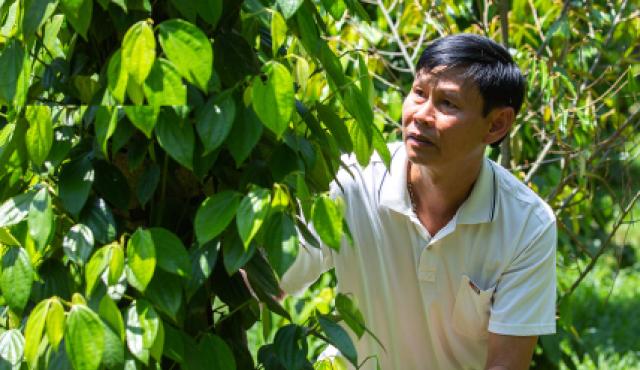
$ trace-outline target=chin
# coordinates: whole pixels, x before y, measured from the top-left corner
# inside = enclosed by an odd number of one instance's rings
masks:
[[[407,142],[405,140],[405,148],[408,160],[417,165],[427,165],[434,164],[438,161],[436,160],[437,154],[432,150],[421,150],[411,145],[407,145]]]

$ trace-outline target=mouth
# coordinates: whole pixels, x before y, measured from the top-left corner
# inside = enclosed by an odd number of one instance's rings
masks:
[[[435,146],[435,145],[432,140],[424,136],[418,134],[412,133],[408,133],[406,136],[406,141],[410,143],[416,144],[422,146]]]

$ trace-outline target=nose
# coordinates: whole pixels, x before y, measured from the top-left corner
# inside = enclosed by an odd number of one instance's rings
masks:
[[[434,121],[435,112],[435,108],[431,96],[428,96],[422,103],[417,106],[414,115],[414,120],[418,123],[427,125],[431,125]]]

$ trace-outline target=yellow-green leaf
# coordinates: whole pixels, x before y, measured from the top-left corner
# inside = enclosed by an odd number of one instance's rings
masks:
[[[99,368],[103,353],[105,344],[103,323],[97,314],[87,307],[83,305],[74,305],[71,310],[68,318],[65,333],[66,352],[75,370],[96,370]]]
[[[246,250],[248,248],[251,241],[260,229],[269,210],[270,202],[270,194],[269,190],[263,188],[255,187],[242,199],[237,211],[236,219],[239,235]]]
[[[293,79],[287,68],[278,62],[268,62],[263,69],[263,78],[255,78],[252,85],[252,104],[257,116],[261,120],[264,125],[280,137],[287,128],[295,105],[295,97],[293,87]]]
[[[64,334],[65,320],[65,315],[64,308],[62,304],[58,298],[51,298],[46,320],[46,332],[48,340],[52,347],[57,350],[58,346],[62,339]]]
[[[29,105],[26,109],[25,117],[29,123],[29,127],[26,134],[25,142],[30,158],[36,166],[41,166],[48,154],[53,144],[53,127],[51,117],[51,109],[47,106],[39,105],[35,106]]]
[[[122,44],[122,65],[136,83],[142,85],[151,71],[155,61],[156,55],[156,43],[152,28],[146,21],[139,21],[130,27],[124,37]]]
[[[193,24],[183,20],[177,19],[173,19],[162,22],[158,27],[159,31],[159,41],[162,48],[168,58],[176,68],[179,74],[181,75],[188,81],[200,88],[203,92],[207,92],[208,83],[211,77],[213,66],[213,51],[209,40],[202,30]]]
[[[134,279],[128,279],[131,285],[143,292],[153,276],[156,265],[156,258],[155,249],[151,235],[149,231],[144,229],[139,228],[130,238],[127,245],[127,252],[129,272],[133,275]]]

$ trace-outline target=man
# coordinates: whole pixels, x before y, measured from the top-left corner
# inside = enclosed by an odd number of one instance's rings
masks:
[[[555,333],[555,261],[556,227],[553,212],[539,197],[507,171],[484,156],[486,145],[496,144],[508,134],[524,96],[524,79],[506,49],[485,37],[463,34],[437,39],[426,48],[417,65],[417,75],[403,105],[402,123],[403,143],[391,144],[392,162],[389,171],[376,156],[367,168],[360,168],[354,160],[346,159],[353,176],[344,171],[337,175],[343,190],[335,189],[334,194],[344,197],[346,208],[345,216],[354,240],[355,249],[344,243],[339,253],[327,249],[301,248],[297,260],[281,281],[285,291],[294,292],[303,289],[328,268],[335,267],[339,291],[353,295],[358,301],[367,325],[380,338],[386,352],[367,334],[357,342],[359,356],[378,355],[382,370],[453,369],[528,369],[538,335]],[[365,368],[376,368],[372,360]]]

